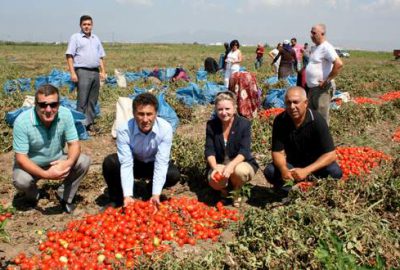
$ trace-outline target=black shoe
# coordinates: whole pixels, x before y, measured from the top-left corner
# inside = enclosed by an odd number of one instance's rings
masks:
[[[90,133],[95,134],[100,132],[100,129],[96,126],[93,124],[89,124],[91,125],[86,126],[86,130]]]
[[[72,203],[68,203],[63,200],[61,200],[60,203],[63,210],[65,212],[69,214],[70,214],[76,209],[76,205]]]

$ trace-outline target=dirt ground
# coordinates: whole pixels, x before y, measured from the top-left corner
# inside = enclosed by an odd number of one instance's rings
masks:
[[[9,242],[0,241],[0,268],[20,252],[23,251],[27,254],[33,254],[38,252],[37,245],[41,239],[45,239],[45,231],[50,230],[61,230],[70,220],[83,218],[86,214],[94,214],[102,211],[108,202],[106,187],[101,171],[102,162],[106,156],[116,152],[115,142],[111,135],[103,134],[81,142],[82,152],[92,157],[92,165],[87,175],[81,184],[75,200],[78,206],[72,215],[63,213],[54,193],[59,185],[56,181],[39,181],[38,186],[47,194],[46,198],[40,199],[37,208],[28,208],[23,199],[16,192],[11,181],[14,152],[0,154],[0,202],[7,206],[13,205],[16,209],[16,213],[7,223],[5,229],[9,234]],[[162,191],[166,198],[174,196],[183,196],[197,197],[199,200],[213,206],[221,197],[203,184],[197,184],[182,182],[168,190]],[[244,203],[241,210],[244,210],[251,205],[257,205],[261,201],[265,203],[272,198],[276,200],[276,196],[271,197],[272,191],[268,186],[260,169],[250,184],[254,186],[252,190],[252,199]],[[204,123],[200,118],[195,124],[180,126],[177,132],[191,136],[203,136],[205,128]],[[138,181],[135,185],[135,196],[146,200],[144,184]],[[194,251],[183,249],[175,252],[177,257]],[[226,233],[222,241],[227,241],[232,238],[232,234]],[[205,249],[209,249],[206,244]]]

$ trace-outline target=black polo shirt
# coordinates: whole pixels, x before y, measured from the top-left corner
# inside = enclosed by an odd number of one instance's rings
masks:
[[[284,150],[286,154],[286,161],[296,167],[304,167],[309,165],[316,161],[320,156],[334,150],[334,143],[325,119],[317,112],[307,108],[305,120],[299,128],[296,128],[289,114],[285,112],[276,117],[273,124],[272,139],[272,152],[278,152]]]

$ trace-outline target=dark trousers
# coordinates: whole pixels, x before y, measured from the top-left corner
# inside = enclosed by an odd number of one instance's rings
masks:
[[[122,188],[121,179],[120,169],[121,165],[118,158],[117,153],[107,156],[103,162],[103,175],[105,179],[107,185],[110,198],[111,201],[116,203],[121,204],[123,200],[123,192]],[[134,177],[138,179],[152,179],[154,170],[154,162],[145,163],[136,159],[134,161]],[[164,187],[169,187],[175,185],[179,181],[181,176],[179,171],[177,167],[170,161],[167,173],[166,180]],[[152,182],[151,180],[149,188],[151,190],[152,186]]]
[[[280,170],[272,163],[271,163],[265,168],[264,173],[264,175],[267,180],[275,187],[282,187],[285,183],[282,178]],[[338,164],[334,161],[333,163],[313,173],[312,175],[318,178],[326,178],[329,176],[335,179],[340,179],[342,176],[342,171]],[[287,168],[291,169],[295,167],[289,163],[287,163]]]
[[[95,107],[97,103],[99,95],[100,84],[99,71],[98,69],[91,69],[77,68],[76,73],[78,77],[77,90],[78,88],[77,101],[77,110],[85,114],[86,118],[84,125],[88,126],[94,123],[95,113]]]

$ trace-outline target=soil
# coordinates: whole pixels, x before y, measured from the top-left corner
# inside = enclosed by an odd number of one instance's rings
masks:
[[[14,152],[0,154],[0,202],[6,207],[11,206],[15,207],[16,212],[6,224],[5,229],[9,236],[7,241],[0,240],[0,268],[19,253],[23,251],[27,254],[34,254],[38,252],[37,246],[41,239],[46,239],[46,230],[62,230],[69,221],[82,218],[88,214],[96,214],[107,206],[108,200],[105,182],[101,172],[101,165],[106,156],[116,152],[115,141],[109,133],[92,136],[89,140],[81,142],[82,152],[86,154],[92,158],[92,164],[88,173],[81,185],[75,199],[78,208],[71,214],[63,213],[55,194],[59,183],[55,181],[38,181],[38,187],[45,192],[45,198],[39,200],[38,205],[33,209],[28,206],[24,200],[16,191],[12,184],[12,171]],[[182,182],[162,192],[166,198],[174,196],[186,196],[195,197],[209,205],[214,205],[220,198],[217,192],[211,190],[203,184]],[[268,202],[282,199],[275,195],[267,184],[260,169],[251,183],[252,187],[252,199],[242,204],[241,211],[253,206],[263,206]],[[205,136],[205,124],[211,113],[211,107],[201,107],[194,121],[186,125],[180,125],[177,132],[189,137]],[[178,258],[190,254],[197,254],[202,250],[210,250],[214,244],[210,242],[204,242],[192,251],[193,247],[175,248],[174,253]],[[146,199],[145,187],[142,182],[136,182],[135,187],[135,197]],[[231,241],[234,235],[227,231],[220,240],[226,242]]]

